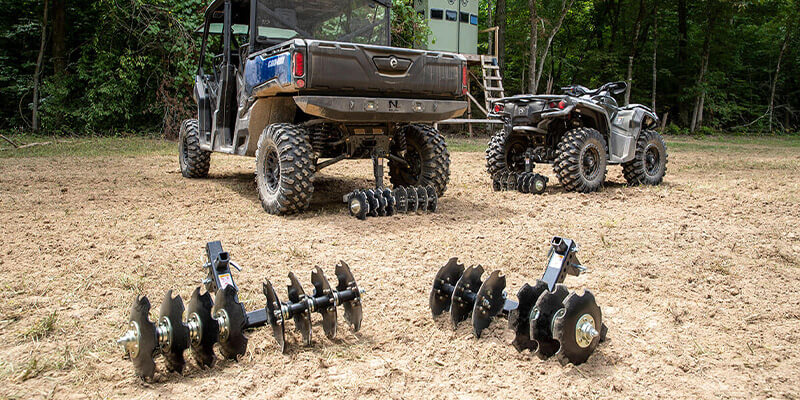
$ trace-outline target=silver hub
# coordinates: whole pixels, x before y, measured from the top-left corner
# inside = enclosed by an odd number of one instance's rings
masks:
[[[187,321],[187,327],[189,331],[190,339],[193,345],[197,345],[201,342],[202,338],[202,323],[198,314],[196,313],[192,313]]]
[[[166,350],[169,350],[171,343],[171,335],[172,329],[170,321],[167,317],[162,317],[156,329],[156,333],[160,347]]]
[[[582,348],[586,348],[590,346],[594,338],[598,336],[600,332],[596,331],[594,318],[589,314],[584,314],[577,320],[575,333],[576,337],[576,343]]]
[[[139,351],[139,339],[141,335],[140,330],[138,324],[134,321],[130,321],[129,329],[121,338],[117,340],[117,343],[122,346],[131,358],[137,358]]]
[[[350,210],[353,215],[356,215],[360,213],[362,208],[361,203],[357,200],[359,199],[352,198],[350,202]]]
[[[535,185],[536,191],[542,191],[544,188],[544,182],[541,180],[537,179],[535,182]]]
[[[219,337],[220,341],[226,341],[229,335],[230,331],[230,323],[229,317],[226,310],[222,309],[215,314],[215,318],[219,326]]]

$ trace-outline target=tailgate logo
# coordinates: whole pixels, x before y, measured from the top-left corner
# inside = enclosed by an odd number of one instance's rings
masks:
[[[399,108],[399,104],[398,100],[390,100],[388,101],[389,105],[389,109],[392,110],[396,110]]]

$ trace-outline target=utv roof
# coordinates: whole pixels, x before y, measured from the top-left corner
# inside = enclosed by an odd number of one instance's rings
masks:
[[[233,12],[231,23],[235,25],[250,25],[250,6],[252,2],[265,1],[270,0],[230,0]],[[222,12],[224,4],[227,0],[215,0],[206,8],[205,15],[205,22],[195,30],[196,33],[202,33],[206,22],[221,23],[223,18]],[[332,9],[334,4],[347,2],[350,0],[293,0],[300,2],[312,2],[328,4]],[[371,0],[391,9],[392,4],[391,0]],[[220,26],[217,33],[221,32],[222,28]]]

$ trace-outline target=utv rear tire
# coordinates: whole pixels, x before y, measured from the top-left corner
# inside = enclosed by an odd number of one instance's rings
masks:
[[[394,160],[389,159],[389,168],[390,182],[396,186],[433,186],[440,197],[443,195],[449,182],[450,168],[450,158],[444,138],[439,131],[428,125],[412,124],[399,128],[391,149],[392,154],[405,160],[408,166]]]
[[[305,129],[291,124],[274,124],[267,127],[259,138],[256,154],[256,184],[262,206],[268,213],[275,215],[283,215],[301,212],[308,207],[313,193],[313,178],[315,171],[315,165],[314,154]]]
[[[633,160],[623,164],[623,174],[628,184],[633,186],[642,184],[653,185],[658,185],[662,182],[667,170],[668,155],[665,142],[662,136],[657,132],[650,130],[646,130],[641,132],[637,140],[635,155]]]
[[[525,172],[525,164],[521,159],[528,147],[528,143],[526,139],[520,136],[506,137],[505,131],[502,130],[490,138],[486,151],[486,164],[488,175],[493,176],[507,168],[510,171],[517,173]]]
[[[179,163],[182,175],[187,178],[203,178],[207,177],[210,166],[210,158],[211,152],[202,150],[199,145],[199,127],[197,119],[189,119],[182,122],[179,137]]]
[[[558,147],[558,154],[553,166],[554,171],[560,182],[567,191],[575,191],[583,193],[593,192],[599,190],[605,179],[607,168],[607,144],[600,132],[594,129],[582,127],[567,131]]]

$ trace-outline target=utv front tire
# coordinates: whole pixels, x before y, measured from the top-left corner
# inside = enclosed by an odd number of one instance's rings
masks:
[[[439,131],[428,125],[412,124],[401,127],[397,133],[391,150],[392,154],[405,160],[407,165],[392,159],[389,160],[389,168],[390,182],[396,186],[433,186],[439,196],[443,195],[449,182],[450,168],[450,158],[444,138]]]
[[[657,132],[650,130],[641,131],[636,143],[636,149],[634,159],[629,162],[623,164],[623,174],[628,184],[632,186],[641,184],[654,185],[658,185],[662,182],[667,170],[668,155],[665,142],[662,136]]]
[[[182,175],[187,178],[203,178],[207,177],[210,166],[210,158],[211,152],[206,151],[201,149],[199,143],[199,127],[197,119],[189,119],[182,123],[179,135],[179,162]]]
[[[313,178],[315,170],[314,154],[305,129],[291,124],[274,124],[267,127],[259,138],[256,154],[256,184],[262,206],[268,213],[275,215],[283,215],[301,212],[308,207],[313,193]]]
[[[600,132],[594,129],[582,127],[568,131],[563,137],[558,147],[559,152],[553,166],[554,171],[560,182],[567,191],[575,191],[583,193],[593,192],[599,190],[605,179],[607,168],[607,147],[606,142]]]
[[[528,146],[528,141],[523,137],[518,135],[507,137],[505,131],[502,130],[490,138],[486,152],[486,163],[487,171],[491,177],[505,169],[517,173],[525,172],[524,154],[527,150]]]

